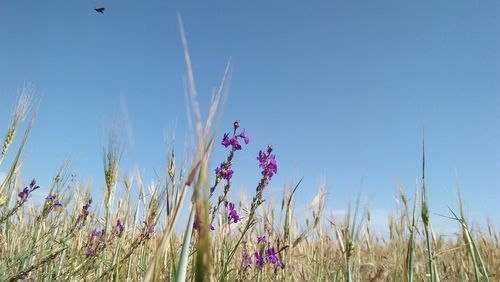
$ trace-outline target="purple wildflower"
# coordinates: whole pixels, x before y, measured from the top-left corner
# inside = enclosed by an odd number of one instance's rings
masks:
[[[120,220],[119,218],[117,221],[117,227],[116,225],[118,232],[118,236],[121,236],[124,230],[124,226]]]
[[[30,184],[28,188],[28,186],[24,188],[21,192],[18,193],[18,197],[20,198],[20,201],[23,201],[27,199],[32,192],[40,187],[36,185],[36,181],[37,180],[33,179]]]
[[[83,207],[81,212],[78,216],[76,224],[82,223],[81,224],[83,225],[85,222],[89,214],[89,209],[92,202],[92,201],[91,197]]]
[[[215,229],[215,228],[211,223],[210,225],[210,231],[214,231]]]
[[[262,268],[264,264],[263,251],[261,250],[257,252],[256,250],[255,254],[256,260],[255,262],[257,267]]]
[[[234,151],[243,149],[242,148],[242,147],[239,143],[237,139],[237,136],[234,137],[229,140],[231,145],[232,145],[232,150]]]
[[[244,140],[245,144],[248,144],[250,140],[249,136],[247,135],[246,134],[244,130],[243,132],[238,135],[238,136]]]
[[[229,181],[231,179],[234,172],[233,170],[229,169],[228,169],[224,175],[223,178]]]
[[[222,162],[215,170],[215,171],[218,177],[222,177],[222,178],[227,180],[228,181],[231,179],[234,172],[234,171],[230,169],[231,165],[232,164],[227,165],[224,161],[223,163]]]
[[[232,222],[237,223],[240,219],[240,218],[235,209],[234,210],[235,206],[234,203],[230,202],[229,205],[229,217],[234,221]]]
[[[231,146],[230,138],[229,140],[229,135],[226,133],[225,132],[223,139],[221,143],[223,146],[227,148],[230,144]]]
[[[276,256],[274,248],[269,248],[268,251],[268,259],[274,264],[278,262],[279,260]]]
[[[149,234],[154,233],[155,229],[155,226],[151,224],[152,225],[148,225],[147,228],[147,233]]]
[[[232,151],[241,150],[242,148],[238,141],[238,138],[242,138],[244,140],[245,144],[249,144],[250,138],[246,134],[244,130],[239,134],[236,134],[236,130],[240,127],[240,123],[237,119],[233,124],[233,136],[230,138],[228,133],[225,133],[221,142],[222,145],[227,148],[230,144],[232,147]]]
[[[87,254],[87,257],[91,256],[95,254],[95,250],[91,248],[88,248],[87,251],[86,256]]]
[[[250,256],[245,253],[243,255],[243,266],[246,267],[251,265],[252,264],[252,260],[251,256]]]
[[[273,175],[277,173],[277,164],[276,160],[275,155],[271,154],[272,150],[272,146],[270,144],[266,152],[260,151],[258,156],[257,159],[259,162],[259,166],[262,170],[262,174],[266,179],[268,182],[272,177]]]
[[[49,194],[45,199],[46,199],[46,202],[52,206],[57,207],[62,207],[62,203],[58,200],[57,199],[57,195],[53,194]]]
[[[91,235],[93,236],[91,237],[99,237],[101,236],[103,231],[99,231],[96,229],[94,229]]]
[[[258,236],[257,239],[257,243],[261,243],[265,244],[267,242],[266,237],[265,235],[261,235],[263,236]]]

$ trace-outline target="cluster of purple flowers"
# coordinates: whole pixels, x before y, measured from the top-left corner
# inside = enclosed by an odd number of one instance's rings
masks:
[[[102,241],[104,233],[104,229],[99,231],[100,230],[94,229],[91,233],[86,245],[87,247],[86,256],[89,257],[95,255],[98,250],[102,250],[104,248],[104,244]]]
[[[285,267],[285,263],[276,255],[275,249],[271,247],[267,251],[267,256],[264,256],[264,251],[262,250],[257,251],[254,253],[255,257],[255,263],[258,268],[262,268],[267,260],[269,262],[274,265],[275,269],[280,270],[278,269],[282,269]]]
[[[226,147],[226,148],[231,145],[232,147],[232,151],[241,150],[242,148],[238,141],[238,138],[242,138],[246,145],[247,144],[249,143],[250,139],[248,135],[247,136],[244,130],[239,134],[236,134],[236,130],[240,127],[240,123],[239,120],[238,120],[233,123],[233,135],[230,139],[229,134],[225,133],[222,142],[220,143]]]
[[[45,199],[46,199],[46,203],[52,207],[62,207],[62,203],[58,200],[56,199],[58,198],[57,195],[53,194],[49,194]]]
[[[104,248],[106,239],[105,236],[105,229],[97,230],[99,229],[94,229],[91,233],[86,245],[87,247],[86,256],[88,257],[93,255]],[[118,219],[117,222],[115,229],[111,232],[111,234],[107,240],[111,240],[115,236],[121,237],[122,234],[124,230],[124,226],[120,219]]]
[[[215,170],[216,175],[228,181],[231,179],[234,172],[231,168],[230,170],[231,164],[231,163],[222,162]]]
[[[228,181],[232,178],[234,171],[231,169],[232,165],[232,158],[235,151],[243,149],[238,139],[242,139],[245,144],[248,144],[250,140],[249,136],[246,134],[244,130],[238,134],[235,133],[240,126],[240,122],[238,120],[233,123],[233,134],[231,138],[228,133],[225,133],[221,142],[222,145],[227,148],[227,147],[231,146],[231,151],[227,161],[221,163],[215,170],[218,179],[224,179]]]
[[[272,146],[268,144],[268,149],[264,152],[260,150],[257,159],[259,162],[259,166],[262,170],[262,174],[267,181],[271,181],[270,180],[273,176],[273,175],[277,173],[277,165],[276,161],[275,156],[274,154],[271,154],[272,150]]]
[[[285,268],[285,263],[279,258],[277,253],[273,247],[267,248],[267,252],[264,252],[264,248],[254,252],[255,260],[255,264],[257,268],[263,268],[266,262],[268,262],[275,266],[275,270],[279,270]],[[243,255],[243,267],[247,267],[251,266],[252,262],[252,257],[245,252]],[[257,243],[260,244],[265,245],[267,242],[265,235],[257,237]]]
[[[24,188],[21,192],[18,193],[19,201],[22,202],[26,200],[32,192],[40,187],[36,185],[36,181],[37,180],[33,179],[30,184],[28,188],[28,186]]]
[[[82,210],[78,216],[76,223],[76,225],[80,224],[80,226],[84,225],[85,222],[89,214],[89,209],[92,202],[92,200],[90,197],[89,199],[85,205],[83,206]]]
[[[237,223],[240,219],[240,218],[235,209],[235,207],[234,203],[230,202],[229,205],[229,218],[233,220],[234,223]]]
[[[49,194],[45,199],[45,203],[43,207],[43,209],[41,213],[37,218],[38,221],[40,221],[44,218],[48,216],[51,211],[56,208],[60,208],[62,207],[62,203],[58,200],[58,195],[56,194]]]

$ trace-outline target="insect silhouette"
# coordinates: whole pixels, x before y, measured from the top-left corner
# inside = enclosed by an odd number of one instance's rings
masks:
[[[95,8],[95,11],[99,13],[104,14],[104,12],[105,8],[103,7],[99,8]]]

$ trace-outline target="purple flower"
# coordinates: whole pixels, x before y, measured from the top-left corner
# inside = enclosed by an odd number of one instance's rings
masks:
[[[52,201],[55,200],[55,195],[49,194],[45,199],[48,201]]]
[[[36,185],[36,181],[37,180],[33,179],[30,184],[29,187],[25,187],[22,191],[18,193],[18,197],[20,198],[20,201],[26,200],[31,193],[35,190],[39,188],[41,188],[40,187]]]
[[[215,229],[215,228],[211,223],[210,225],[210,231],[214,231]]]
[[[266,152],[260,151],[258,156],[257,159],[259,162],[259,166],[262,170],[262,174],[267,180],[271,179],[273,175],[277,173],[277,163],[275,157],[275,155],[271,154],[272,150],[272,148],[270,144]]]
[[[87,256],[91,256],[95,254],[95,250],[91,248],[88,248],[87,251]]]
[[[267,241],[265,235],[261,235],[263,236],[258,236],[257,239],[257,243],[261,243],[265,244]]]
[[[223,146],[227,148],[230,144],[231,146],[230,138],[229,140],[229,135],[226,133],[225,132],[223,139],[221,143]]]
[[[277,263],[279,259],[276,257],[274,248],[269,248],[268,251],[268,258],[273,264]]]
[[[120,220],[119,218],[117,221],[117,224],[118,236],[122,236],[120,235],[122,234],[124,230],[124,226]]]
[[[152,225],[148,225],[147,228],[147,233],[149,234],[154,233],[155,229],[155,226],[151,224]]]
[[[92,201],[91,197],[86,204],[83,207],[81,212],[78,216],[76,224],[82,223],[83,224],[84,224],[89,214],[89,209],[92,202]]]
[[[249,136],[243,131],[243,132],[238,135],[238,136],[244,140],[245,144],[248,144],[250,140]]]
[[[220,174],[222,171],[225,163],[224,162],[222,163],[215,169],[215,173],[218,174]]]
[[[225,173],[223,177],[225,179],[229,181],[232,178],[234,171],[230,169],[228,169]]]
[[[102,231],[97,231],[97,229],[96,229],[92,232],[91,236],[92,234],[92,237],[100,237],[102,235]]]
[[[243,130],[240,134],[236,134],[236,130],[240,127],[240,123],[239,120],[238,120],[233,123],[233,136],[230,138],[228,133],[225,133],[221,142],[222,145],[227,148],[230,144],[232,147],[232,151],[241,150],[242,148],[238,141],[238,138],[242,138],[246,145],[247,144],[249,143],[250,139]]]
[[[234,151],[239,150],[243,149],[242,148],[237,139],[237,137],[234,137],[229,140],[231,145],[232,145],[232,150]]]
[[[261,250],[259,251],[257,253],[257,250],[254,254],[256,258],[256,261],[255,262],[257,267],[262,268],[264,264],[263,251]]]
[[[252,260],[250,255],[249,257],[245,252],[243,255],[243,266],[246,267],[251,265],[252,264]]]
[[[232,178],[234,171],[230,169],[231,165],[232,164],[227,165],[227,164],[223,162],[215,169],[215,173],[216,173],[218,177],[222,177],[222,178],[227,180],[228,181]]]
[[[58,195],[53,194],[49,194],[45,199],[47,200],[45,201],[55,207],[62,207],[62,203],[58,200],[56,200],[57,196]]]
[[[275,157],[275,155],[270,155],[269,158],[269,162],[267,168],[269,176],[270,177],[277,173],[277,165]]]
[[[235,209],[233,208],[235,207],[234,203],[230,202],[229,205],[229,217],[234,221],[232,222],[237,223],[240,219],[240,218]]]

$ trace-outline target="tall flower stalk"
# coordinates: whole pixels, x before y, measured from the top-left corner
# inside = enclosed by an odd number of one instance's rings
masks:
[[[227,157],[226,161],[222,162],[215,170],[216,177],[214,185],[210,189],[210,197],[212,196],[215,190],[218,185],[223,179],[226,181],[222,194],[219,196],[216,204],[213,208],[212,213],[211,224],[212,224],[219,209],[221,204],[224,203],[227,207],[227,194],[229,193],[231,185],[231,181],[234,171],[232,170],[233,160],[235,152],[242,149],[242,147],[239,141],[240,139],[246,144],[248,144],[250,140],[249,136],[243,130],[237,134],[237,131],[240,127],[240,121],[236,120],[233,124],[233,130],[232,137],[227,133],[224,134],[221,144],[225,147],[232,147]]]
[[[268,185],[271,179],[277,172],[277,164],[275,156],[272,152],[273,150],[272,145],[268,145],[266,151],[260,151],[257,158],[259,162],[259,166],[261,170],[262,177],[257,186],[255,195],[250,206],[250,210],[246,224],[241,233],[238,240],[229,253],[227,260],[223,264],[222,277],[222,281],[225,281],[228,273],[228,267],[239,245],[242,241],[246,233],[253,227],[255,223],[255,219],[254,219],[257,208],[264,202],[263,195],[264,188]]]

